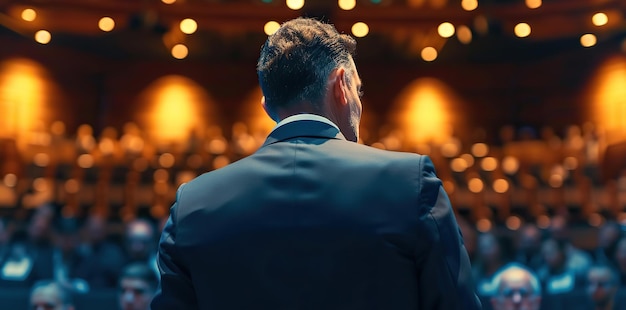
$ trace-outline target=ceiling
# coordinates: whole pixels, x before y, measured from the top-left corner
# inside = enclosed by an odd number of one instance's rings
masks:
[[[66,47],[103,58],[128,60],[139,59],[172,59],[169,48],[178,42],[189,46],[189,58],[210,61],[246,61],[256,59],[260,47],[266,37],[263,31],[264,24],[271,20],[282,22],[301,15],[321,18],[331,22],[342,32],[350,32],[351,26],[358,21],[366,22],[371,30],[367,36],[359,39],[359,61],[386,62],[422,61],[419,53],[425,46],[434,46],[439,52],[439,60],[453,63],[510,62],[521,62],[583,50],[578,40],[583,33],[597,34],[598,46],[605,45],[619,49],[626,37],[626,0],[547,0],[537,9],[529,9],[522,0],[480,0],[478,8],[472,11],[462,10],[459,0],[358,0],[356,8],[349,11],[339,10],[336,0],[306,0],[304,7],[296,11],[289,9],[282,0],[179,0],[172,4],[165,4],[158,0],[0,0],[0,43],[7,38],[34,42],[32,34],[41,29],[49,30],[53,37],[51,44]],[[464,45],[455,36],[445,40],[437,34],[437,26],[446,20],[456,26],[465,25],[472,29],[472,42]],[[178,28],[178,24],[184,17],[197,20],[198,32],[186,36]],[[518,22],[525,22],[532,26],[531,36],[518,39],[512,32]],[[117,24],[111,33],[98,30],[97,21],[104,16],[112,17]],[[609,18],[606,25],[598,28],[591,23],[591,16],[597,12],[605,12]],[[34,8],[38,17],[29,23],[20,17],[24,8]]]

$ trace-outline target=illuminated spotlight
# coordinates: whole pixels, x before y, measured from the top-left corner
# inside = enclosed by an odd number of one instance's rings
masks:
[[[529,24],[525,23],[520,23],[516,25],[514,29],[515,35],[521,38],[529,36],[531,32],[531,28]]]
[[[461,158],[466,162],[468,167],[469,167],[473,166],[475,161],[473,156],[470,154],[463,154],[459,157]]]
[[[602,26],[607,24],[608,22],[608,16],[604,13],[601,12],[594,14],[592,18],[592,23],[596,26]]]
[[[274,33],[280,28],[280,24],[278,22],[274,21],[268,21],[264,26],[264,31],[268,36],[273,34]]]
[[[100,19],[98,23],[99,28],[103,31],[108,32],[113,30],[115,26],[115,21],[110,17],[104,17]]]
[[[498,162],[496,158],[492,157],[485,157],[481,162],[481,168],[485,171],[493,171],[497,168],[498,164]]]
[[[40,30],[35,33],[35,39],[38,43],[42,44],[46,44],[50,42],[51,38],[51,33],[45,30]]]
[[[468,189],[473,193],[479,193],[483,190],[484,186],[484,184],[482,180],[478,178],[473,178],[468,181]]]
[[[172,4],[176,2],[176,0],[161,0],[163,3],[168,4]]]
[[[355,8],[356,4],[356,0],[338,0],[338,6],[343,10],[351,10]]]
[[[28,21],[30,22],[35,20],[37,16],[37,14],[35,10],[33,9],[27,8],[29,9],[24,9],[21,14],[21,18],[26,21]]]
[[[507,180],[505,179],[498,179],[496,180],[495,180],[492,186],[493,190],[498,193],[503,193],[507,192],[509,188],[509,184]]]
[[[488,219],[483,218],[483,219],[478,220],[476,226],[478,231],[485,233],[486,232],[490,231],[492,227],[492,224],[490,220]]]
[[[580,42],[583,47],[590,47],[594,46],[597,42],[597,39],[595,35],[591,34],[585,34],[580,38]]]
[[[521,226],[522,222],[520,218],[516,216],[512,216],[506,219],[506,227],[509,229],[514,231],[519,229]]]
[[[527,7],[531,9],[536,9],[542,6],[542,0],[526,0],[525,2]]]
[[[421,55],[422,59],[426,61],[433,61],[438,57],[438,53],[436,49],[434,47],[430,47],[430,46],[423,49],[422,48]]]
[[[454,158],[450,163],[451,169],[455,172],[461,172],[465,171],[468,167],[467,162],[461,158]]]
[[[455,29],[454,25],[448,22],[442,22],[438,27],[438,33],[441,37],[446,38],[448,38],[455,34]]]
[[[362,22],[358,22],[354,24],[351,29],[354,36],[359,37],[365,37],[369,32],[369,27],[366,23]]]
[[[457,38],[460,42],[464,44],[468,44],[471,43],[472,39],[472,33],[469,27],[465,26],[466,25],[462,25],[460,26],[459,26],[456,32]]]
[[[191,34],[195,33],[198,27],[197,22],[190,18],[188,18],[181,21],[179,26],[181,31],[186,34]]]
[[[467,11],[471,11],[475,10],[478,6],[478,1],[476,0],[462,0],[461,3],[462,8]]]
[[[476,157],[482,157],[486,156],[489,152],[489,147],[484,143],[475,143],[471,148],[471,153]]]
[[[517,172],[519,168],[519,160],[516,158],[512,156],[506,156],[502,161],[502,168],[505,173],[509,174],[513,174]]]
[[[185,45],[181,44],[176,44],[176,45],[172,47],[171,52],[172,56],[177,59],[183,59],[187,57],[188,53],[188,49]]]
[[[286,0],[286,3],[287,7],[293,10],[298,10],[302,8],[304,6],[305,2],[304,0]]]

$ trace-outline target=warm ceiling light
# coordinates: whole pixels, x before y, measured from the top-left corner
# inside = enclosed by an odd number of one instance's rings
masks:
[[[516,25],[514,29],[515,35],[521,38],[529,36],[531,32],[531,28],[529,24],[525,23],[520,23]]]
[[[27,8],[29,9],[24,9],[21,14],[21,18],[26,21],[34,21],[36,18],[37,14],[35,10],[33,9]]]
[[[438,33],[441,37],[446,38],[448,38],[455,34],[455,29],[454,25],[448,22],[442,22],[438,27]]]
[[[288,7],[289,8],[293,10],[298,10],[302,8],[304,6],[305,2],[304,0],[286,0],[286,4]]]
[[[176,45],[172,47],[171,52],[172,56],[177,59],[183,59],[187,57],[188,53],[188,49],[185,45],[181,44],[176,44]]]
[[[115,23],[113,19],[109,17],[104,17],[100,19],[98,24],[99,28],[103,31],[108,32],[113,30],[115,26]]]
[[[509,184],[507,180],[505,179],[498,179],[494,181],[493,186],[493,190],[498,193],[503,193],[507,192],[509,188]]]
[[[489,147],[484,143],[474,143],[471,148],[471,152],[474,156],[478,157],[482,157],[486,156],[489,152]]]
[[[506,227],[509,229],[514,231],[519,229],[521,226],[522,222],[520,218],[516,216],[512,216],[506,219]]]
[[[482,191],[484,187],[484,184],[482,180],[478,178],[473,178],[468,181],[468,188],[471,192],[476,193],[478,193]]]
[[[462,0],[461,3],[462,8],[467,11],[471,11],[476,9],[478,6],[478,1],[476,0]]]
[[[354,36],[359,37],[365,37],[369,32],[369,27],[366,23],[362,22],[358,22],[354,24],[351,29]]]
[[[533,9],[539,8],[542,4],[542,0],[526,0],[525,2],[528,8]]]
[[[426,48],[422,49],[421,54],[422,59],[426,61],[433,61],[438,57],[438,53],[436,49],[433,47],[424,47]]]
[[[581,35],[580,42],[583,47],[590,47],[594,46],[597,42],[597,39],[595,35],[591,34],[586,34],[582,36]]]
[[[469,27],[468,27],[464,25],[460,25],[456,31],[456,35],[458,40],[463,44],[467,44],[471,43],[472,39],[472,33]]]
[[[268,36],[273,34],[274,33],[280,28],[280,24],[278,22],[274,21],[268,21],[264,26],[264,31]]]
[[[180,29],[183,33],[188,34],[192,34],[197,31],[198,26],[196,21],[190,18],[189,18],[182,20],[180,23]]]
[[[343,10],[351,10],[355,8],[356,4],[356,0],[338,0],[338,6]]]
[[[35,35],[35,39],[38,43],[45,44],[49,43],[51,39],[51,33],[45,30],[38,30]]]
[[[608,22],[608,16],[604,13],[601,12],[594,14],[592,18],[592,21],[595,26],[602,26],[607,24]]]
[[[163,3],[168,4],[172,4],[176,2],[176,0],[161,0]]]

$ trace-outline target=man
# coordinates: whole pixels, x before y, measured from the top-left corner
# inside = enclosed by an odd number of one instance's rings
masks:
[[[158,262],[161,272],[161,288],[152,304],[152,309],[478,309],[480,304],[471,287],[470,264],[449,201],[429,159],[415,154],[388,152],[357,144],[361,111],[361,82],[352,57],[356,43],[350,36],[340,34],[331,26],[311,19],[299,18],[285,23],[267,41],[262,49],[257,71],[264,97],[263,108],[278,124],[257,152],[226,167],[203,175],[181,187],[160,241]]]
[[[520,264],[514,263],[505,266],[494,276],[493,283],[497,290],[495,295],[491,299],[492,306],[494,310],[539,310],[541,303],[541,287],[538,278],[527,268]]]
[[[120,293],[119,298],[120,308],[123,310],[146,310],[150,309],[150,303],[153,298],[158,285],[158,277],[150,267],[145,264],[139,263],[134,263],[125,267],[120,277]]]
[[[594,265],[587,271],[587,293],[592,306],[586,309],[601,310],[624,309],[615,305],[615,298],[618,290],[619,284],[618,274],[608,265]]]
[[[74,308],[70,292],[59,284],[52,281],[42,281],[35,283],[31,292],[29,301],[30,305],[29,309],[36,310],[73,310]]]

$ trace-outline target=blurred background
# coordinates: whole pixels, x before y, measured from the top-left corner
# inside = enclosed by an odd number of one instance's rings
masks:
[[[578,282],[564,291],[556,291],[551,309],[557,309],[576,298],[586,298],[585,269],[595,262],[607,262],[626,278],[626,241],[620,242],[626,227],[626,0],[115,0],[0,0],[0,296],[25,308],[30,287],[40,279],[55,278],[83,296],[83,304],[99,300],[117,305],[119,273],[126,264],[138,261],[154,266],[154,249],[178,185],[202,173],[223,167],[256,151],[275,124],[263,113],[255,68],[261,45],[280,23],[298,16],[315,17],[333,23],[340,32],[353,34],[357,41],[356,63],[365,86],[361,143],[388,150],[416,152],[431,156],[457,214],[474,265],[479,291],[484,298],[490,297],[489,281],[494,272],[509,261],[518,261],[538,272],[544,284],[566,271],[575,273]]]

